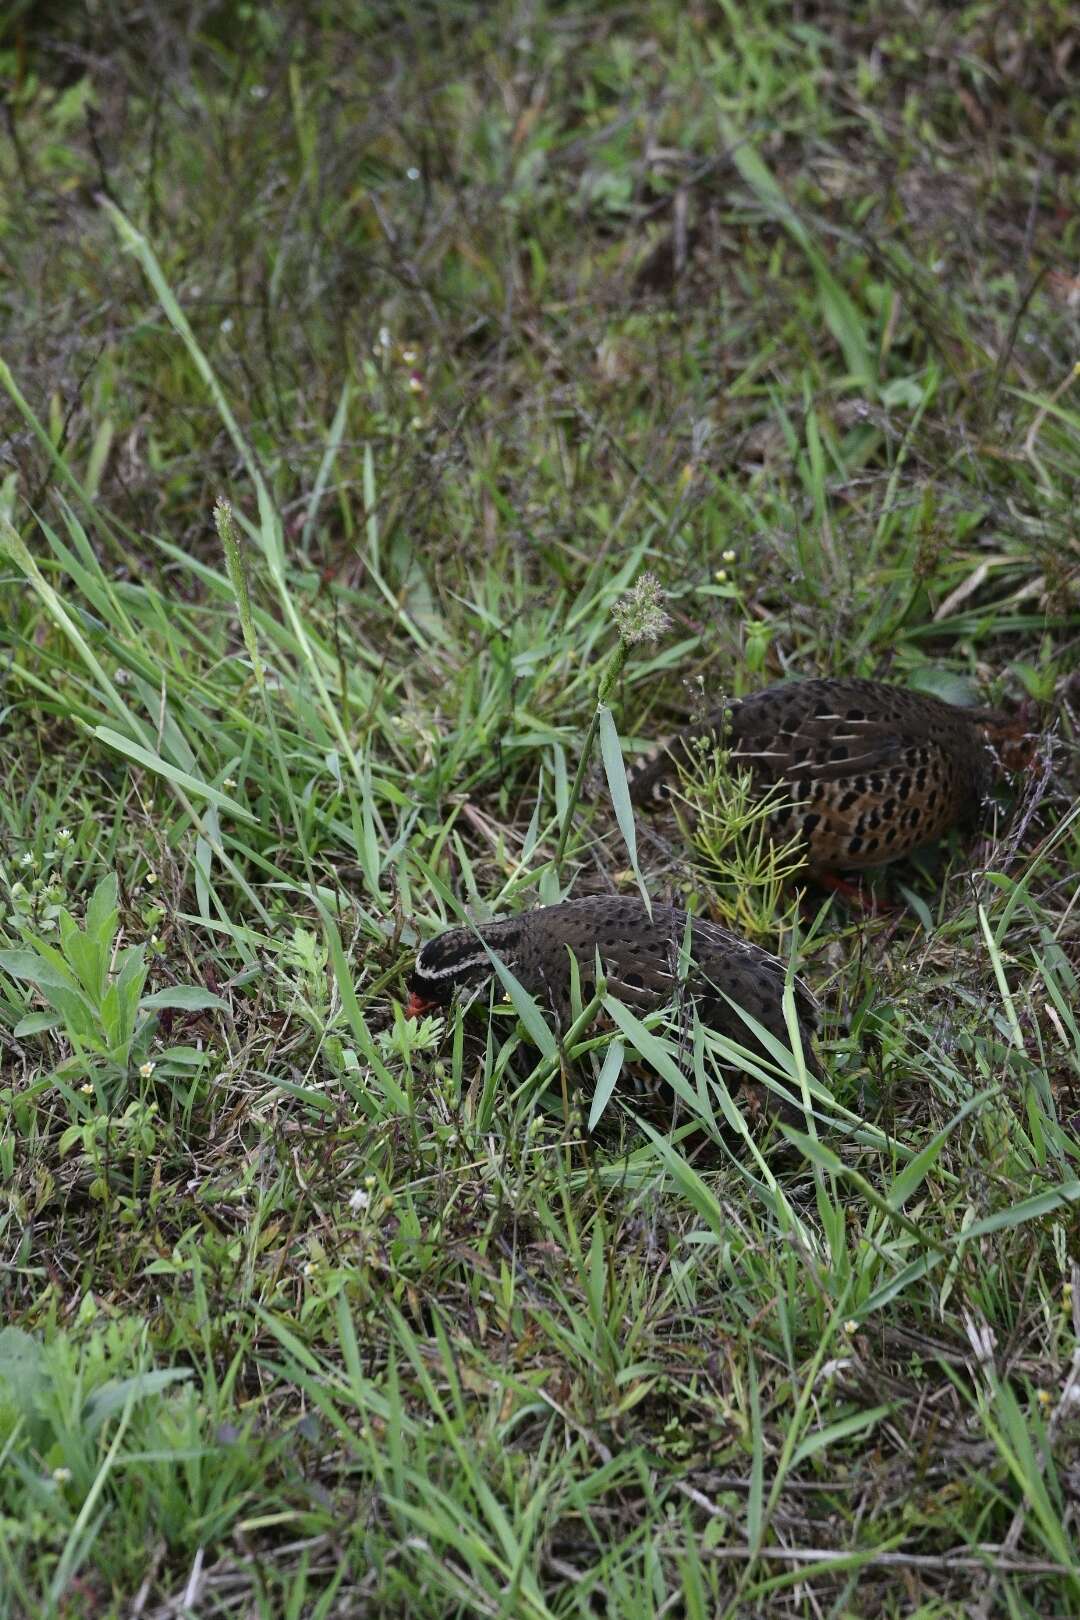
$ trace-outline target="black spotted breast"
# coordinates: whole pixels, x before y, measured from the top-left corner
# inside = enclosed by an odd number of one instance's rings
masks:
[[[769,820],[773,838],[784,841],[799,833],[810,873],[867,868],[899,859],[924,844],[938,840],[953,826],[969,830],[979,825],[989,795],[1004,771],[1026,763],[1022,721],[993,710],[959,707],[922,693],[866,679],[821,678],[780,684],[729,703],[649,752],[628,774],[631,798],[639,803],[667,796],[679,764],[703,738],[715,738],[717,746],[730,751],[731,767],[748,769],[763,793],[777,787],[785,802]]]

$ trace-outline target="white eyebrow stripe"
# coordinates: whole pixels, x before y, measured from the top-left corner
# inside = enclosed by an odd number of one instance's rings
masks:
[[[430,967],[425,963],[422,951],[417,960],[417,966],[421,974],[426,978],[434,980],[453,976],[465,969],[475,966],[490,966],[490,959],[486,953],[456,958],[444,967]]]

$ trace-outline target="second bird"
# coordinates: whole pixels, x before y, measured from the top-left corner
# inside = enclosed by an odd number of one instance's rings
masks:
[[[782,800],[770,820],[771,834],[779,841],[800,833],[810,874],[869,868],[901,858],[922,845],[940,839],[952,826],[972,830],[980,824],[989,795],[1005,769],[1023,764],[1023,723],[995,710],[958,707],[925,694],[866,679],[823,678],[780,684],[732,702],[653,749],[628,773],[631,798],[638,802],[667,797],[679,763],[688,764],[698,739],[716,737],[717,746],[730,750],[732,769],[746,768],[763,791],[778,787]]]

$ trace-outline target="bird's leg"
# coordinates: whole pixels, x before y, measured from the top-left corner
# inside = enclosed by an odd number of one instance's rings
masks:
[[[895,913],[898,908],[882,901],[863,885],[845,880],[833,872],[821,871],[814,874],[814,878],[819,886],[839,895],[856,911],[866,916],[883,916]]]

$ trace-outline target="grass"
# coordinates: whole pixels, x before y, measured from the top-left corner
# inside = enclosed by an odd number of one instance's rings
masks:
[[[0,1620],[39,1616],[919,1616],[1080,1614],[1075,1475],[1080,1381],[1077,682],[1080,612],[1076,136],[1068,8],[1043,0],[1011,31],[996,8],[677,6],[225,8],[194,21],[9,8],[0,37],[9,122],[0,196],[4,467],[0,496],[0,1089],[4,1324],[0,1329]],[[1038,701],[1043,744],[989,838],[928,853],[887,878],[900,915],[863,919],[729,873],[718,900],[790,954],[824,1001],[823,1088],[789,1055],[755,1077],[803,1100],[806,1129],[766,1139],[721,1080],[721,1039],[608,1004],[614,1030],[582,1011],[561,1055],[524,1000],[408,1022],[402,980],[416,942],[446,923],[610,887],[713,904],[706,867],[671,820],[629,816],[618,761],[686,714],[785,674],[879,675],[951,697]],[[670,1130],[639,1119],[618,1077],[636,1053],[670,1076],[680,1102]],[[615,616],[645,572],[660,579],[670,626],[633,644]],[[596,734],[595,783],[575,795],[585,738]]]

